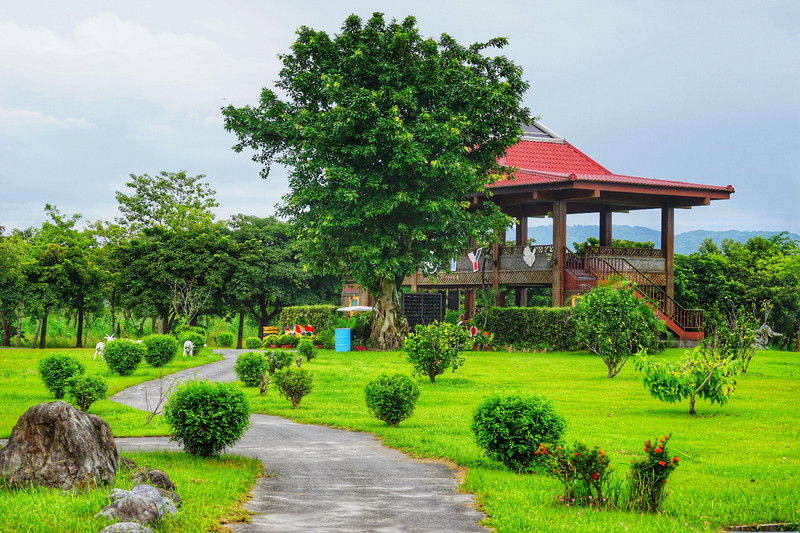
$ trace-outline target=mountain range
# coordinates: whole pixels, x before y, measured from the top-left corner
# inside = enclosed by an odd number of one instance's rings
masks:
[[[750,238],[756,236],[767,238],[782,232],[776,231],[744,231],[732,230],[722,231],[695,230],[676,234],[674,238],[675,253],[685,255],[696,252],[701,243],[707,238],[711,239],[718,245],[725,239],[730,239],[741,242],[745,242]],[[655,243],[656,248],[660,248],[660,231],[650,228],[638,226],[616,225],[613,228],[613,238],[617,239],[644,242],[649,241]],[[567,246],[572,249],[575,242],[580,243],[584,242],[590,237],[598,238],[600,228],[596,225],[568,225],[567,230]],[[528,229],[529,238],[533,238],[539,244],[552,244],[552,226],[533,226]],[[789,233],[789,237],[796,240],[800,240],[800,235]],[[510,240],[514,240],[514,232],[507,233]]]

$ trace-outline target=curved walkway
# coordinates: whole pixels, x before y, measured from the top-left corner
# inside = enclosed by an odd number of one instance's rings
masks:
[[[295,423],[278,417],[264,415],[251,415],[251,427],[231,452],[261,459],[268,477],[261,478],[252,491],[252,498],[244,506],[253,513],[250,524],[230,525],[236,532],[423,532],[484,533],[488,530],[477,524],[486,516],[474,509],[474,496],[459,493],[455,472],[443,464],[414,460],[398,451],[384,447],[373,435]],[[217,350],[225,360],[169,375],[169,382],[176,377],[180,380],[193,378],[226,381],[234,380],[233,366],[237,355],[246,350]],[[124,390],[110,399],[145,411],[160,395],[161,383],[152,381]],[[124,450],[181,449],[166,438],[117,438],[117,446]]]

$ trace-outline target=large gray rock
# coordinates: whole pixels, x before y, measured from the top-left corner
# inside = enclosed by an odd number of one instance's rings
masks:
[[[98,533],[153,533],[152,529],[135,522],[119,522],[106,527],[99,531]]]
[[[11,487],[21,487],[33,484],[62,489],[84,488],[113,482],[119,463],[119,456],[111,429],[105,421],[96,416],[82,412],[62,401],[34,405],[21,416],[13,429],[7,446],[0,450],[0,474]]]

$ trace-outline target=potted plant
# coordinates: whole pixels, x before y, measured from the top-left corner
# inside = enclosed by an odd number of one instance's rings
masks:
[[[286,349],[290,349],[294,348],[297,342],[297,338],[292,335],[286,334],[281,336],[279,341],[281,348]]]
[[[271,349],[275,349],[279,347],[279,336],[274,334],[270,334],[265,337],[264,344],[267,346]]]

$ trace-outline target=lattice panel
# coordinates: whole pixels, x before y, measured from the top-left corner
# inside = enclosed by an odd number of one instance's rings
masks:
[[[587,247],[585,251],[587,256],[620,257],[647,258],[665,258],[664,250],[660,249],[630,248],[608,247]]]

